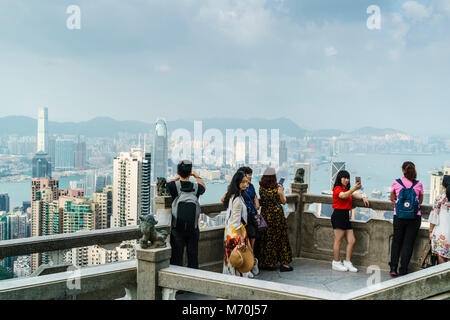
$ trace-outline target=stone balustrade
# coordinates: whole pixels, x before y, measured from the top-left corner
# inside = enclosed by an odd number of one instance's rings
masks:
[[[0,299],[15,297],[21,299],[66,299],[70,298],[83,299],[118,298],[123,296],[126,288],[129,297],[141,299],[159,299],[170,297],[170,290],[185,290],[228,299],[361,299],[377,297],[413,297],[406,293],[409,285],[415,292],[427,284],[432,284],[437,287],[417,297],[425,298],[442,295],[448,290],[449,277],[448,264],[416,272],[395,282],[352,295],[326,295],[311,289],[282,285],[279,290],[273,290],[273,283],[252,279],[242,279],[216,273],[222,270],[224,226],[207,227],[201,230],[199,244],[199,258],[200,270],[193,270],[169,265],[170,257],[170,246],[164,249],[148,250],[137,249],[137,260],[85,268],[81,268],[81,291],[68,291],[64,284],[73,274],[65,272],[37,277],[0,281]],[[307,194],[307,185],[293,183],[292,194],[287,196],[288,204],[293,210],[287,214],[288,234],[294,257],[331,261],[333,234],[329,218],[319,216],[308,209],[312,203],[331,204],[333,199],[329,196]],[[102,245],[140,238],[141,234],[137,226],[121,228],[5,241],[0,241],[0,257],[12,256],[61,250],[98,244]],[[365,222],[352,221],[357,241],[354,252],[354,264],[358,266],[377,266],[382,270],[387,270],[390,256],[390,245],[393,231],[391,220],[371,220]],[[419,263],[423,247],[428,239],[427,230],[422,229],[419,234],[410,266],[412,271],[420,270]],[[170,215],[171,197],[156,197],[155,202],[156,214],[165,220],[164,216]],[[227,209],[222,203],[201,205],[202,212],[212,219]],[[371,209],[376,210],[389,211],[393,210],[393,204],[385,201],[371,201]],[[429,214],[431,206],[422,206],[422,212],[425,217]],[[354,207],[363,206],[362,201],[354,201]],[[437,285],[439,281],[444,281],[448,287]],[[159,227],[169,229],[168,224]]]

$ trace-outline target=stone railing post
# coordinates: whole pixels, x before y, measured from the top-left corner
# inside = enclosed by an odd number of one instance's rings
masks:
[[[172,198],[169,196],[156,196],[154,202],[155,207],[154,213],[155,211],[155,217],[158,222],[158,225],[169,225],[170,227],[172,215],[171,214],[171,210]]]
[[[169,267],[171,255],[171,248],[169,244],[166,248],[150,249],[142,249],[139,244],[136,248],[137,270],[137,300],[162,300],[162,289],[158,285],[158,274],[159,270]]]
[[[295,219],[295,241],[294,246],[295,250],[292,254],[296,257],[300,257],[301,251],[302,239],[301,234],[303,214],[305,210],[305,205],[303,201],[303,195],[307,193],[308,189],[308,185],[304,183],[297,183],[295,182],[291,184],[291,193],[299,196],[299,198],[296,206]]]

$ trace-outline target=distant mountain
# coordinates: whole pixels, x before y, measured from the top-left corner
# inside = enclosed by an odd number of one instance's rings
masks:
[[[397,133],[401,134],[405,134],[407,133],[394,129],[388,128],[382,129],[370,127],[364,127],[360,129],[359,129],[350,133],[358,135],[378,136],[383,136],[387,134],[397,134]]]
[[[112,137],[121,132],[125,132],[135,134],[154,131],[154,124],[140,121],[120,121],[107,117],[98,117],[88,121],[75,123],[73,122],[55,122],[49,121],[49,134],[82,135],[92,137]],[[241,128],[245,130],[252,128],[256,130],[261,129],[280,129],[280,136],[284,134],[288,136],[303,136],[308,132],[301,128],[292,121],[285,118],[270,120],[253,118],[248,120],[227,118],[212,118],[201,120],[203,124],[203,132],[211,128],[215,128],[220,130],[225,134],[225,129],[236,129]],[[32,136],[37,134],[37,120],[32,118],[19,116],[11,116],[9,117],[0,118],[0,135],[11,134],[16,134],[26,136]],[[193,132],[194,126],[194,120],[167,121],[168,130],[171,131],[179,128],[183,128]]]
[[[207,119],[201,119],[203,127],[203,132],[212,128],[219,129],[225,135],[226,129],[260,129],[265,129],[269,130],[268,134],[270,135],[270,129],[280,129],[280,137],[284,135],[292,137],[303,137],[307,136],[326,137],[340,136],[346,134],[376,136],[384,136],[385,134],[404,133],[400,131],[392,129],[380,129],[369,127],[362,128],[352,132],[345,132],[341,130],[334,129],[316,130],[307,130],[302,128],[291,120],[286,118],[280,118],[271,120],[258,118],[243,119],[225,118],[211,118]],[[55,122],[49,121],[49,133],[54,134],[81,135],[91,137],[113,137],[121,132],[135,134],[151,132],[154,130],[154,123],[149,123],[141,121],[121,121],[106,117],[98,117],[91,120],[82,122]],[[15,134],[23,136],[32,136],[37,134],[37,120],[29,117],[21,116],[9,116],[0,118],[0,135],[6,135]],[[194,126],[194,119],[181,119],[183,120],[169,121],[167,123],[168,130],[172,131],[176,129],[183,128],[193,132]]]
[[[280,137],[283,135],[294,137],[304,137],[307,133],[307,131],[299,126],[289,119],[283,118],[270,120],[257,118],[245,119],[223,118],[211,118],[207,119],[202,119],[202,128],[203,132],[212,128],[219,129],[225,135],[227,129],[242,129],[245,131],[248,129],[254,129],[258,132],[259,129],[268,129],[268,135],[270,135],[270,129],[280,129]],[[171,121],[167,122],[168,130],[173,130],[179,128],[184,128],[192,132],[194,128],[194,120],[180,120],[176,121]]]

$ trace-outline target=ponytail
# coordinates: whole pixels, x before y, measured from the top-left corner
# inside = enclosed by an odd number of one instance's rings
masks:
[[[413,182],[416,181],[417,176],[417,172],[414,163],[408,161],[403,163],[402,168],[405,171],[404,176],[409,180]]]

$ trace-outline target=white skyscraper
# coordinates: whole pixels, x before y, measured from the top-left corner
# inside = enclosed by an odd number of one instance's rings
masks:
[[[166,122],[162,119],[158,119],[155,126],[154,138],[153,142],[152,163],[153,174],[152,175],[152,182],[157,182],[157,178],[160,177],[167,178],[168,156],[168,139]]]
[[[42,151],[40,152],[48,153],[48,108],[40,108],[38,112],[38,131],[37,148],[37,152]]]
[[[151,172],[151,158],[150,153],[145,153],[139,148],[134,149],[130,152],[122,152],[118,157],[114,158],[113,198],[113,211],[111,219],[112,228],[118,227],[134,225],[138,224],[139,215],[150,214],[150,194]]]

